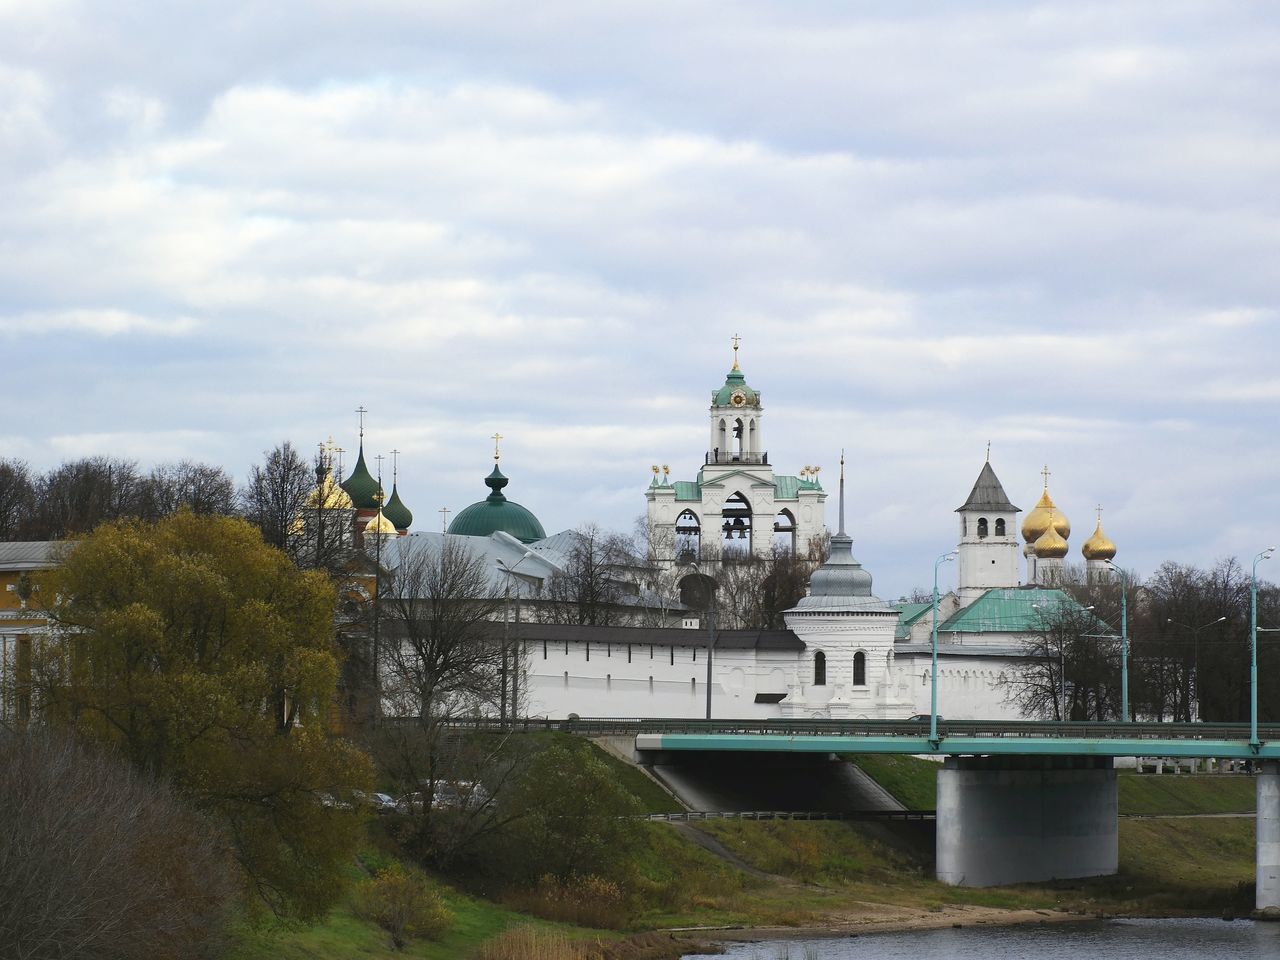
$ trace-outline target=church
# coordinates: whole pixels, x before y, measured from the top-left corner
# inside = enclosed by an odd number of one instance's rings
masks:
[[[390,570],[451,540],[482,560],[492,589],[509,597],[507,630],[521,652],[522,709],[528,716],[679,717],[903,718],[929,711],[934,603],[889,602],[874,595],[872,574],[856,559],[847,526],[843,457],[840,464],[837,523],[825,560],[811,575],[807,594],[784,614],[784,628],[775,630],[716,630],[712,616],[717,573],[737,558],[821,550],[826,537],[826,494],[815,466],[805,466],[794,475],[775,473],[763,442],[763,395],[746,382],[735,337],[733,367],[710,396],[708,447],[693,480],[672,480],[669,467],[655,467],[646,494],[650,557],[642,560],[677,577],[680,600],[670,604],[631,583],[617,626],[539,622],[534,614],[548,580],[567,569],[576,534],[567,530],[549,537],[532,511],[508,498],[497,445],[486,497],[458,512],[445,533],[407,533],[411,517],[394,488],[384,507],[381,485],[366,468],[362,445],[353,475],[336,485],[322,464],[313,498],[350,517],[351,537]],[[958,513],[957,587],[937,600],[939,713],[954,719],[1022,719],[1005,682],[1029,657],[1028,641],[1039,634],[1048,612],[1076,602],[1057,586],[1065,570],[1071,524],[1049,495],[1047,467],[1041,497],[1022,521],[989,460],[983,464]],[[1090,579],[1107,578],[1116,549],[1099,523],[1081,550]],[[315,519],[300,518],[299,536]]]

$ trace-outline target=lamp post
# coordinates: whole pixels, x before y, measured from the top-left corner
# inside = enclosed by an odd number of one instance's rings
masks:
[[[1128,663],[1129,659],[1127,623],[1127,594],[1128,580],[1125,571],[1108,559],[1105,563],[1121,577],[1121,632],[1122,654],[1122,722],[1130,722],[1129,701]]]
[[[1257,728],[1258,718],[1257,640],[1257,576],[1256,571],[1259,561],[1270,558],[1276,548],[1271,546],[1255,556],[1252,566],[1251,581],[1250,631],[1251,645],[1250,682],[1251,698],[1250,747],[1256,750],[1260,745]]]
[[[504,624],[500,674],[500,726],[505,722],[507,710],[507,659],[510,648],[510,633],[511,611],[510,596],[511,582],[514,572],[519,565],[534,555],[532,551],[526,550],[523,555],[516,563],[508,565],[500,558],[496,561],[507,576],[504,588]],[[518,707],[519,673],[523,658],[520,650],[513,662],[511,685],[511,711],[513,723]],[[517,595],[515,611],[517,626],[519,623],[519,592],[517,587]],[[517,637],[517,650],[521,642]]]
[[[936,745],[939,741],[937,730],[937,700],[938,614],[939,599],[938,582],[938,571],[941,564],[954,559],[957,555],[957,551],[951,551],[940,556],[935,560],[933,580],[932,609],[931,664],[931,699],[930,722],[930,742]]]
[[[706,697],[706,719],[711,721],[712,717],[713,652],[716,644],[716,612],[714,606],[708,610],[708,637],[707,660]]]
[[[1199,722],[1200,716],[1198,637],[1200,631],[1209,627],[1227,621],[1227,616],[1221,616],[1215,620],[1197,627],[1192,626],[1167,618],[1166,622],[1171,625],[1180,627],[1191,631],[1193,635],[1194,650],[1193,661],[1193,674],[1194,696],[1193,700],[1194,714],[1191,718],[1192,722]]]

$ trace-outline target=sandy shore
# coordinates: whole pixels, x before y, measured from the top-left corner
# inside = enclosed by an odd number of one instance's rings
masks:
[[[667,931],[678,935],[706,942],[744,942],[845,937],[876,933],[934,929],[958,926],[996,926],[1037,923],[1081,922],[1093,919],[1076,913],[1044,909],[1038,910],[1025,909],[1015,910],[969,905],[950,905],[935,911],[881,903],[855,902],[849,910],[830,914],[821,923],[801,926],[720,928],[681,928]]]

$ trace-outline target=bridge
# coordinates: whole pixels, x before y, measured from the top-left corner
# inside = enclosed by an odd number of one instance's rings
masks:
[[[595,737],[633,737],[638,756],[651,761],[662,754],[730,751],[925,755],[944,759],[937,780],[936,874],[939,880],[957,885],[980,886],[1115,874],[1118,868],[1118,787],[1113,759],[1120,757],[1213,758],[1253,761],[1256,765],[1256,906],[1260,912],[1280,914],[1280,725],[1191,723],[991,721],[795,720],[605,719],[572,717],[565,721],[516,720],[514,728],[549,728]]]

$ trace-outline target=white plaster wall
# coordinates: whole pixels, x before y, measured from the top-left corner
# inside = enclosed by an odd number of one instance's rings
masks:
[[[957,569],[960,604],[966,607],[990,588],[1016,587],[1018,583],[1020,544],[1015,512],[998,513],[975,511],[961,513],[962,535],[958,545]],[[989,534],[986,538],[978,538],[978,520],[987,518]],[[999,537],[994,535],[996,520],[1004,520],[1006,534]]]
[[[963,657],[948,655],[939,658],[938,689],[938,712],[943,718],[960,720],[983,719],[1012,721],[1026,719],[1008,698],[1009,689],[1001,685],[1001,678],[1018,670],[1018,662],[1012,658],[979,656]],[[907,678],[912,706],[910,713],[926,714],[930,712],[930,682],[931,658],[926,654],[900,654],[897,659],[903,676]]]

